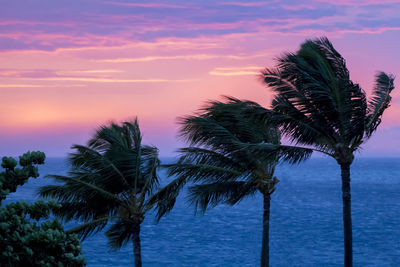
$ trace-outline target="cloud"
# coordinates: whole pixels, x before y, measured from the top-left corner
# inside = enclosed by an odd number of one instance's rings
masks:
[[[123,45],[129,42],[128,40],[120,36],[111,36],[96,34],[88,34],[76,36],[75,34],[61,33],[15,32],[9,32],[7,33],[0,33],[0,50],[32,50],[53,51],[59,48],[85,47],[102,46],[104,47],[109,46]]]
[[[152,83],[173,82],[184,82],[195,81],[192,79],[161,79],[157,78],[139,79],[121,79],[109,78],[87,77],[50,77],[46,78],[38,78],[34,80],[43,81],[76,81],[87,82],[108,83]]]
[[[250,75],[252,76],[261,74],[260,73],[260,71],[265,67],[253,66],[245,66],[243,67],[218,67],[209,72],[210,75],[219,76],[237,76]]]
[[[84,73],[95,74],[100,73],[98,74],[109,73],[119,73],[124,72],[123,70],[111,69],[96,69],[92,70],[61,70],[56,72],[56,73],[61,75],[66,74],[80,74]]]
[[[399,0],[353,0],[316,0],[317,2],[328,3],[333,5],[344,6],[362,6],[373,5],[392,4],[399,4]]]
[[[68,75],[72,74],[76,75],[83,74],[94,74],[115,73],[119,73],[124,72],[123,70],[109,69],[75,70],[63,70],[41,69],[0,69],[0,77],[3,78],[39,78],[56,77]]]
[[[40,70],[28,70],[6,69],[0,69],[0,78],[12,78],[21,80],[44,81],[69,81],[105,83],[152,83],[175,82],[184,82],[193,81],[193,79],[171,79],[155,78],[133,79],[127,79],[111,77],[97,76],[83,76],[83,74],[97,74],[102,75],[106,73],[121,73],[126,71],[121,70],[109,69],[80,70],[52,70],[48,69]],[[25,84],[7,84],[2,87],[40,87],[43,85]]]
[[[118,63],[141,62],[145,62],[161,60],[207,60],[221,58],[228,59],[241,60],[258,57],[264,57],[267,55],[264,53],[258,53],[251,55],[252,54],[240,55],[229,55],[207,54],[198,54],[184,55],[162,56],[149,56],[145,57],[127,58],[105,59],[93,60],[99,62]]]
[[[36,84],[0,84],[0,88],[33,88],[52,87],[85,87],[85,85],[79,84],[72,84],[68,85],[54,84],[50,85]]]
[[[186,6],[180,5],[176,5],[160,3],[139,3],[121,2],[106,1],[102,3],[118,6],[131,7],[154,8],[163,8],[182,9],[187,8]]]
[[[263,6],[268,4],[268,2],[220,2],[222,3],[218,3],[218,5],[225,6],[231,6],[248,7],[258,7]]]
[[[63,16],[56,18],[27,17],[24,21],[16,10],[0,21],[0,50],[38,50],[53,51],[66,48],[125,47],[135,43],[157,43],[159,39],[184,39],[188,40],[203,37],[218,39],[231,34],[243,33],[250,34],[259,34],[278,33],[284,35],[307,35],[314,32],[320,34],[333,34],[365,32],[371,34],[378,34],[388,30],[392,30],[399,26],[397,13],[386,9],[396,10],[398,1],[392,0],[368,0],[364,1],[324,0],[315,1],[298,1],[294,4],[290,1],[256,1],[200,2],[188,5],[188,1],[160,2],[125,2],[113,1],[99,2],[91,8],[76,11],[74,19]],[[372,28],[369,23],[372,17],[376,22]],[[140,12],[126,7],[141,7]],[[60,14],[64,14],[65,10],[59,10]]]
[[[3,20],[1,21],[0,22],[0,26],[13,26],[17,25],[32,26],[43,25],[62,26],[66,26],[70,27],[75,26],[78,24],[76,22],[68,21],[52,21],[51,23],[46,21],[41,21],[35,20],[37,21],[31,20]]]
[[[42,87],[42,85],[30,84],[0,84],[0,87],[3,88],[18,88],[35,87]]]

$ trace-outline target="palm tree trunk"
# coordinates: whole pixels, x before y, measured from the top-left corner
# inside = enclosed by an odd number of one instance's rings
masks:
[[[352,246],[352,231],[351,208],[351,203],[350,180],[350,164],[341,164],[342,189],[343,209],[343,213],[344,235],[344,248],[345,252],[344,259],[344,267],[350,267],[353,265]]]
[[[141,251],[140,232],[140,224],[135,230],[135,232],[133,236],[133,245],[134,259],[134,263],[135,267],[142,267],[141,255]]]
[[[270,209],[270,194],[266,193],[264,195],[264,203],[263,210],[264,208],[263,215],[263,228],[262,239],[261,260],[261,267],[268,267],[269,265],[269,229]]]

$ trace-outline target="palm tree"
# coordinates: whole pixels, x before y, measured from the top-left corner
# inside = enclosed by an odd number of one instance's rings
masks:
[[[56,216],[68,221],[73,219],[83,221],[84,223],[68,231],[78,233],[82,239],[103,229],[108,225],[108,229],[105,233],[108,239],[108,244],[115,249],[119,249],[129,241],[133,242],[135,265],[137,267],[142,266],[141,257],[140,227],[146,213],[153,208],[157,201],[150,201],[155,195],[159,185],[159,181],[156,171],[159,166],[158,148],[142,144],[142,136],[136,119],[132,122],[125,122],[120,125],[113,123],[108,126],[101,126],[86,146],[78,145],[71,146],[76,151],[69,156],[69,162],[71,166],[68,176],[54,175],[48,176],[63,184],[43,186],[40,190],[40,195],[44,197],[51,197],[57,199],[63,207],[55,211]]]
[[[344,59],[334,48],[330,41],[326,38],[307,40],[296,53],[288,53],[277,59],[277,67],[266,69],[262,74],[263,80],[276,94],[272,104],[273,115],[269,112],[264,112],[264,119],[270,123],[276,123],[284,134],[297,146],[305,145],[334,158],[341,167],[344,230],[345,266],[352,266],[352,231],[350,181],[350,167],[354,158],[354,154],[368,138],[369,139],[380,123],[383,113],[389,106],[391,99],[390,94],[394,87],[394,76],[381,72],[376,77],[376,84],[371,97],[368,101],[365,92],[356,84],[351,81]],[[266,149],[258,152],[265,153]]]
[[[257,104],[249,101],[242,101],[232,98],[226,98],[226,103],[220,102],[210,102],[199,114],[182,118],[180,134],[189,142],[190,147],[180,149],[181,157],[177,163],[168,165],[168,175],[176,177],[174,181],[160,191],[165,198],[172,199],[176,198],[179,189],[189,182],[195,183],[189,189],[188,193],[189,201],[198,209],[203,212],[210,208],[222,203],[232,205],[236,204],[244,198],[253,195],[257,192],[261,193],[263,197],[263,225],[261,259],[261,266],[269,266],[269,234],[270,200],[278,180],[274,175],[275,169],[280,160],[286,160],[294,163],[308,158],[313,150],[280,147],[280,134],[277,128],[267,127],[261,128],[252,118],[244,113],[256,109],[264,109]],[[241,149],[244,144],[258,144],[267,143],[276,148],[274,153],[264,157],[255,156],[246,149]],[[174,203],[171,203],[162,209],[160,215],[172,208]]]

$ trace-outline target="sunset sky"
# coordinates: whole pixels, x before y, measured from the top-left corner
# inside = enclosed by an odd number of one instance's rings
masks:
[[[400,1],[389,0],[239,1],[136,1],[64,0],[11,0],[2,2],[0,13],[0,155],[18,155],[28,150],[42,150],[49,156],[66,156],[72,144],[84,144],[97,127],[109,121],[122,121],[138,116],[145,142],[157,146],[162,156],[170,156],[183,143],[176,139],[177,130],[176,117],[194,113],[206,100],[219,99],[222,94],[255,101],[268,107],[272,98],[270,91],[260,82],[259,73],[263,68],[274,66],[274,58],[288,51],[296,51],[305,39],[327,36],[346,59],[353,81],[358,82],[367,93],[371,91],[377,71],[384,71],[399,76],[400,72]],[[374,137],[364,147],[361,156],[400,156],[400,87],[393,91],[393,101]],[[399,85],[400,76],[395,85]]]

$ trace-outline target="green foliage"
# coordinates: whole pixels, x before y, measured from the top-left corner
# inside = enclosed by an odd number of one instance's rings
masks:
[[[39,194],[44,197],[51,197],[57,199],[61,206],[55,213],[59,218],[67,221],[72,220],[79,220],[85,223],[68,231],[78,234],[83,239],[92,234],[96,233],[109,226],[106,232],[110,246],[117,250],[139,234],[140,225],[143,221],[146,213],[153,208],[157,201],[153,201],[159,185],[159,179],[156,172],[160,162],[158,158],[158,148],[142,144],[142,137],[137,120],[130,122],[125,122],[120,125],[114,123],[100,128],[86,146],[78,145],[73,146],[75,152],[69,155],[69,161],[72,167],[67,176],[52,175],[48,176],[62,184],[42,187]]]
[[[17,162],[14,158],[10,157],[3,157],[1,166],[6,170],[0,173],[0,202],[5,199],[8,194],[16,191],[18,186],[22,185],[27,182],[30,177],[36,178],[40,176],[36,165],[43,164],[45,159],[45,153],[38,151],[34,152],[28,152],[19,157],[19,163],[22,168],[14,168],[17,166]]]
[[[66,233],[61,225],[57,220],[49,221],[50,211],[60,207],[56,202],[50,202],[39,201],[32,204],[21,202],[12,203],[0,208],[0,258],[1,266],[85,266],[85,259],[81,255],[81,250],[79,240],[76,235]],[[15,192],[18,186],[22,185],[28,181],[29,177],[39,177],[38,168],[32,164],[43,164],[45,159],[45,153],[39,152],[28,152],[18,158],[21,168],[15,168],[17,165],[17,161],[10,157],[3,157],[2,162],[2,167],[6,170],[0,173],[0,179],[1,199],[5,199],[10,192]]]
[[[64,231],[63,227],[57,220],[51,221],[41,221],[49,218],[49,214],[51,209],[58,205],[54,203],[46,203],[41,200],[33,204],[28,204],[24,202],[20,202],[12,203],[0,208],[0,261],[3,266],[81,266],[85,265],[85,259],[80,255],[81,249],[78,237],[72,234],[68,234]]]

